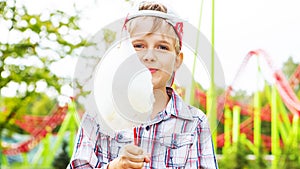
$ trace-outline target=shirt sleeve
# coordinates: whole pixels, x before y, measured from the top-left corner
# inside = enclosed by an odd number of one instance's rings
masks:
[[[208,121],[206,116],[204,113],[203,116],[199,118],[199,122],[196,129],[195,133],[195,138],[194,142],[191,147],[189,155],[187,161],[186,168],[191,168],[212,169],[218,169],[218,166],[214,150],[213,142],[212,141],[211,134]]]
[[[103,161],[107,161],[107,159],[102,159],[106,157],[101,156],[101,158],[96,155],[99,151],[99,146],[97,140],[97,136],[99,131],[99,127],[95,121],[92,117],[88,115],[84,115],[77,135],[72,157],[70,162],[68,166],[66,167],[69,169],[96,169],[98,168],[103,169],[107,168],[108,164]]]

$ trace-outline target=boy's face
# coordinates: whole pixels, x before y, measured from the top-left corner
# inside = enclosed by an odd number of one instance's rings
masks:
[[[130,33],[132,41],[133,46],[137,52],[140,60],[149,70],[151,72],[152,76],[153,89],[165,89],[166,86],[173,73],[178,69],[182,62],[183,57],[182,53],[176,55],[175,45],[176,41],[174,35],[176,36],[174,31],[172,27],[167,23],[162,23],[161,26],[153,31],[151,29],[154,23],[150,20],[154,19],[150,17],[142,20],[145,22],[139,22]]]

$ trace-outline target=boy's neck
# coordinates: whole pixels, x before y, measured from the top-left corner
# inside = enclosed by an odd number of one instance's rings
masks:
[[[170,99],[170,98],[167,93],[166,88],[162,89],[154,89],[153,92],[155,100],[155,101],[153,105],[153,111],[151,116],[152,120],[157,114],[165,109]]]

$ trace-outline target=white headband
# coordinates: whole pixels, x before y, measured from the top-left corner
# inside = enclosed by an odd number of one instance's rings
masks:
[[[128,21],[135,18],[143,16],[148,16],[161,18],[163,19],[173,27],[179,39],[180,46],[180,50],[182,46],[183,26],[183,20],[179,19],[176,15],[170,12],[166,13],[158,11],[152,10],[140,10],[133,13],[129,13],[126,18],[125,20],[124,27]]]

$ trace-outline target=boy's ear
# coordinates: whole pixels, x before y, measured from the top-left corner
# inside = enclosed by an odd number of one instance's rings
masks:
[[[183,58],[184,56],[182,52],[180,52],[176,57],[174,71],[177,71],[177,68],[178,70],[181,65],[183,61]]]

